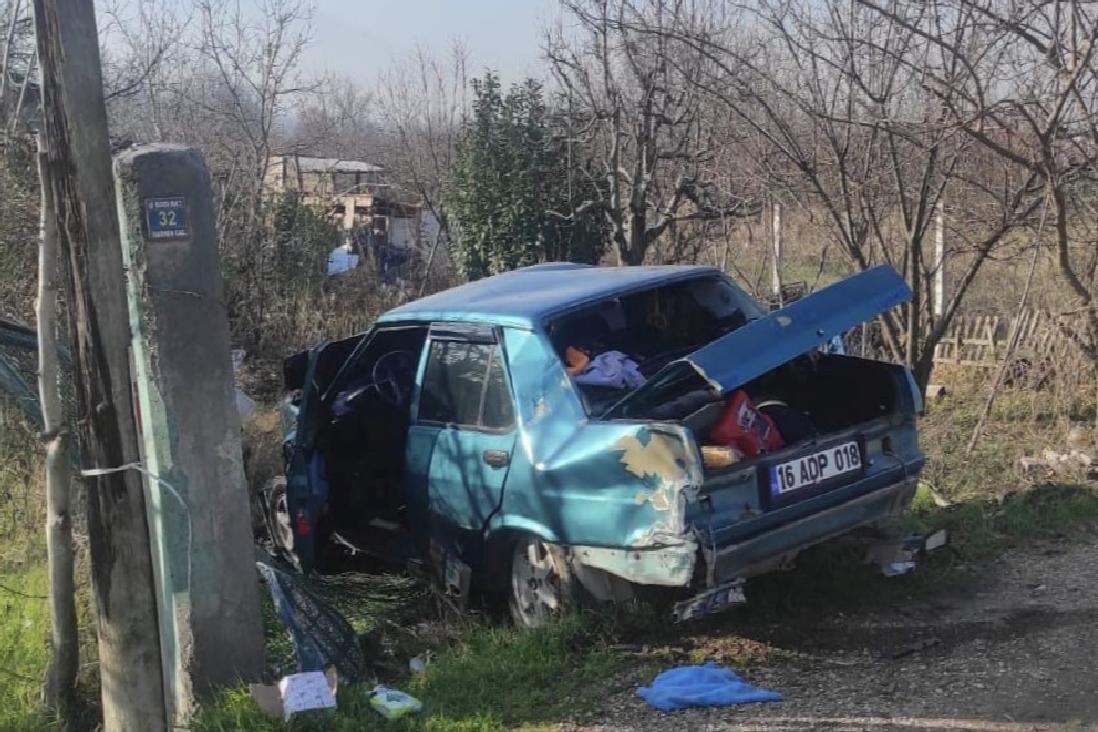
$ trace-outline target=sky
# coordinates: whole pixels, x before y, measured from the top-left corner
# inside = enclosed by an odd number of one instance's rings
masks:
[[[314,40],[305,57],[306,69],[316,72],[327,71],[371,82],[393,61],[407,58],[419,45],[442,55],[460,38],[470,55],[470,73],[477,74],[485,68],[497,69],[505,83],[530,75],[541,76],[543,72],[538,63],[544,24],[557,13],[553,0],[316,0],[313,34]]]

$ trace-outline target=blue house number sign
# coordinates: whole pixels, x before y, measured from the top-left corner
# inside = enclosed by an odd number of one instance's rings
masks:
[[[144,200],[148,240],[165,240],[185,238],[189,236],[185,197],[181,196],[150,198]]]

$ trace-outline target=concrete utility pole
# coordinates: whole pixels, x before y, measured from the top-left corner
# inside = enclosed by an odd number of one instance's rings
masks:
[[[134,371],[144,463],[151,476],[147,487],[155,572],[160,595],[160,631],[166,702],[173,726],[186,727],[195,698],[218,686],[259,679],[263,662],[263,644],[247,485],[243,467],[240,420],[235,405],[228,320],[223,303],[212,191],[203,159],[197,151],[178,145],[152,144],[132,148],[116,156],[115,169],[123,260],[127,273]]]
[[[935,267],[934,276],[933,313],[936,318],[943,316],[945,307],[944,303],[945,295],[945,228],[943,203],[939,201],[936,212],[935,227],[935,255],[934,259]]]
[[[782,207],[780,202],[773,202],[772,208],[772,292],[779,306],[784,306],[782,295],[781,262],[782,252]]]
[[[142,475],[126,467],[139,460],[129,360],[130,333],[102,83],[97,30],[92,0],[34,0],[35,26],[43,86],[43,122],[48,143],[46,167],[53,194],[62,257],[66,262],[66,299],[72,335],[82,468],[99,472],[86,482],[91,572],[96,603],[104,729],[108,732],[139,732],[164,729],[166,723],[152,566]]]

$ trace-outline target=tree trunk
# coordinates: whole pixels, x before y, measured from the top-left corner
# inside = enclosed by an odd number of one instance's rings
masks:
[[[66,298],[73,349],[81,460],[91,479],[86,482],[92,583],[96,600],[102,706],[105,732],[139,732],[164,729],[166,723],[157,613],[142,475],[127,467],[140,461],[134,413],[129,356],[130,330],[104,100],[94,6],[90,0],[34,0],[34,17],[42,82],[44,128],[48,143],[45,169],[53,197],[61,252],[66,262]]]
[[[988,397],[980,414],[964,453],[965,457],[970,456],[979,441],[995,400],[1013,361],[1014,354],[1020,339],[1021,330],[1019,325],[1027,304],[1029,295],[1032,285],[1040,252],[1040,231],[1034,247],[1031,262],[1024,288],[1016,310],[1006,350],[989,390]],[[989,336],[994,337],[993,333]]]
[[[626,245],[619,257],[619,264],[633,266],[643,265],[647,247],[646,235],[647,218],[644,212],[639,212],[632,207],[628,213],[628,224]]]
[[[39,268],[37,319],[39,370],[39,392],[47,444],[45,483],[47,509],[46,532],[49,573],[49,598],[51,622],[51,656],[43,692],[46,707],[57,714],[66,729],[72,723],[79,649],[75,597],[74,566],[70,504],[71,474],[69,464],[68,434],[60,398],[57,333],[57,229],[50,182],[48,178],[45,143],[39,136],[38,169],[41,193]]]
[[[1057,262],[1063,279],[1067,282],[1086,318],[1086,331],[1085,347],[1080,349],[1094,363],[1098,364],[1098,314],[1093,305],[1094,297],[1075,272],[1070,257],[1070,237],[1068,227],[1069,208],[1062,183],[1049,180],[1047,188],[1056,210],[1056,226]]]
[[[8,76],[15,32],[21,9],[21,0],[14,0],[11,9],[11,13],[3,47],[3,58],[0,62],[0,110],[6,111],[6,107],[8,95]]]
[[[16,104],[10,116],[9,136],[14,136],[17,131],[28,88],[31,80],[33,71],[37,61],[37,49],[32,54],[31,60],[28,65],[27,70],[20,88],[19,94],[16,100]]]
[[[912,296],[907,308],[907,324],[904,351],[905,362],[909,368],[914,368],[918,361],[918,351],[921,344],[922,306],[921,248],[922,239],[917,235],[908,233],[908,272],[911,285]],[[925,383],[920,382],[920,388],[925,390]]]

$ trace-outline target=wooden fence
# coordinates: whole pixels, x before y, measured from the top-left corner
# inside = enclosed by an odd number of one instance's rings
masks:
[[[1005,355],[1014,333],[1018,332],[1017,356],[1031,359],[1055,356],[1069,345],[1052,315],[1038,311],[1024,311],[1017,317],[1007,317],[991,315],[956,315],[945,335],[935,348],[934,360],[936,364],[950,364],[963,367],[988,368],[997,364]]]

